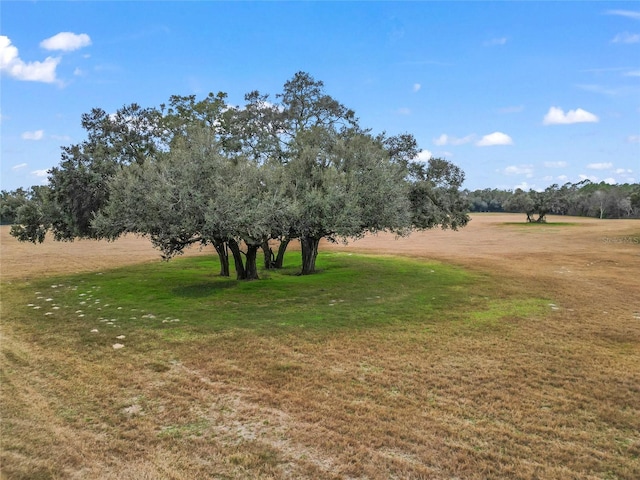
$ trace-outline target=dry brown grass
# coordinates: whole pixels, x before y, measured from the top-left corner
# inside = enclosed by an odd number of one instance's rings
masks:
[[[38,332],[13,319],[2,303],[2,478],[188,479],[195,478],[367,478],[482,479],[487,478],[640,479],[640,246],[627,239],[640,237],[640,222],[569,219],[576,225],[531,227],[503,224],[522,220],[518,215],[475,215],[469,227],[459,232],[433,231],[398,240],[382,234],[347,245],[322,245],[324,249],[398,254],[447,261],[503,280],[490,288],[489,294],[552,298],[558,307],[544,315],[510,316],[505,321],[477,328],[467,323],[433,323],[428,329],[385,327],[347,333],[261,336],[247,331],[222,332],[216,339],[161,349],[74,351],[75,338],[51,348]],[[19,282],[54,273],[82,271],[159,258],[144,240],[130,238],[113,243],[79,242],[68,244],[20,245],[8,238],[2,227],[2,283]]]

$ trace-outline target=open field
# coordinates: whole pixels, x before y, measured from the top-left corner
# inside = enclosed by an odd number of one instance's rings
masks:
[[[182,479],[201,478],[533,479],[640,479],[640,221],[549,217],[548,225],[525,225],[520,215],[480,214],[461,232],[431,231],[400,239],[385,235],[368,237],[347,245],[322,244],[319,275],[298,278],[290,274],[299,260],[294,248],[288,255],[289,269],[285,274],[267,274],[267,280],[241,284],[216,277],[211,251],[191,250],[186,258],[163,264],[145,239],[127,238],[113,243],[86,241],[70,243],[19,244],[1,227],[2,334],[0,348],[2,424],[0,478]]]

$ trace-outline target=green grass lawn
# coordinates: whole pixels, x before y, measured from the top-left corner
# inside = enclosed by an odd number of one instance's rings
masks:
[[[328,332],[338,329],[366,329],[384,325],[460,321],[475,327],[492,323],[504,316],[516,316],[521,308],[527,315],[538,309],[544,309],[547,302],[542,299],[495,298],[486,288],[489,284],[479,276],[453,266],[391,257],[365,256],[336,253],[321,254],[318,260],[319,274],[307,276],[297,276],[298,267],[290,264],[280,271],[262,271],[260,281],[243,282],[217,276],[217,260],[209,257],[195,257],[129,267],[95,273],[49,278],[12,288],[13,312],[20,321],[47,335],[74,335],[92,344],[99,341],[105,332],[157,331],[167,340],[184,341],[212,333],[236,329],[248,329],[260,335],[288,334],[301,331]]]

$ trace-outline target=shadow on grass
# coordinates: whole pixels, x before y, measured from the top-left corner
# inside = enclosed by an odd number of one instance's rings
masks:
[[[170,290],[173,295],[184,298],[194,298],[192,299],[209,297],[223,291],[236,288],[239,282],[236,280],[226,279],[220,278],[187,285],[181,285],[174,287]]]

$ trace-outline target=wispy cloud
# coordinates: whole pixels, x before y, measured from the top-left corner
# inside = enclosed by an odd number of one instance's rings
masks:
[[[22,164],[18,164],[12,167],[12,170],[15,171],[25,168],[29,164],[25,163],[20,163]]]
[[[610,162],[603,162],[601,163],[591,163],[587,165],[588,170],[589,169],[598,170],[604,170],[611,169],[614,165]]]
[[[528,178],[533,177],[533,171],[534,173],[533,165],[513,165],[505,168],[501,172],[506,175],[524,175]]]
[[[508,135],[504,133],[500,132],[496,132],[483,136],[476,144],[476,146],[484,147],[489,146],[510,145],[514,144],[512,138]]]
[[[610,15],[614,15],[621,16],[637,20],[640,20],[640,11],[624,10],[607,10],[606,14]]]
[[[0,36],[0,71],[18,80],[27,81],[33,81],[47,83],[52,83],[56,82],[56,69],[61,60],[60,58],[48,57],[43,61],[24,62],[19,56],[18,50],[7,36]]]
[[[534,184],[532,185],[525,181],[513,186],[513,190],[520,189],[524,191],[533,190],[539,191],[540,189]]]
[[[499,46],[504,45],[508,42],[506,37],[501,37],[499,38],[494,38],[487,41],[483,42],[483,46],[489,47],[492,46]]]
[[[602,94],[607,95],[617,95],[621,93],[620,90],[604,87],[600,85],[590,84],[580,84],[575,86],[582,90],[594,93]]]
[[[420,83],[415,83],[412,88],[413,92],[418,92],[421,88],[422,87]]]
[[[37,177],[42,178],[46,178],[48,175],[48,170],[46,169],[38,169],[40,170],[35,170],[30,173],[34,175]]]
[[[61,32],[53,36],[44,40],[40,44],[41,47],[47,50],[72,51],[91,45],[91,40],[89,35],[83,33],[81,34],[77,34],[70,32]]]
[[[42,130],[38,130],[34,131],[31,131],[23,132],[20,137],[24,140],[30,140],[37,141],[43,139],[44,135],[44,131]]]
[[[588,180],[594,183],[597,183],[599,180],[599,178],[593,175],[579,174],[578,176],[581,181],[584,180]]]
[[[410,109],[406,107],[403,107],[396,110],[396,112],[397,114],[406,116],[411,115],[411,111]]]
[[[640,77],[640,70],[634,70],[625,73],[624,76],[635,77]]]
[[[593,114],[580,108],[574,110],[570,110],[565,113],[561,108],[555,107],[551,107],[543,119],[543,124],[546,125],[567,124],[582,123],[591,123],[598,122],[599,118]]]
[[[627,137],[627,142],[630,143],[640,143],[640,135],[631,135]]]
[[[475,134],[468,135],[464,137],[460,138],[454,136],[450,136],[446,134],[442,134],[437,138],[433,139],[433,143],[438,146],[452,145],[455,146],[470,143],[476,138]]]
[[[640,34],[632,34],[628,32],[624,32],[616,35],[611,41],[611,43],[616,43],[631,44],[640,42]]]
[[[593,68],[585,69],[581,70],[581,72],[590,73],[594,73],[598,74],[603,73],[620,71],[624,71],[629,69],[629,67],[607,67],[605,68]]]

